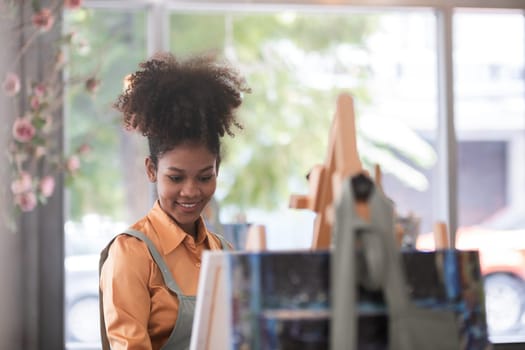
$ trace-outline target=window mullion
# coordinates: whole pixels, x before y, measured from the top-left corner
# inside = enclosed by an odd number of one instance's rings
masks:
[[[157,2],[151,4],[148,9],[147,24],[147,51],[150,56],[156,52],[169,50],[169,15],[164,2]]]
[[[437,31],[438,95],[438,118],[437,143],[438,163],[436,169],[436,181],[435,212],[436,220],[445,222],[449,229],[449,240],[454,248],[456,232],[458,224],[457,215],[457,148],[454,121],[454,93],[453,60],[453,7],[444,7],[437,10]]]

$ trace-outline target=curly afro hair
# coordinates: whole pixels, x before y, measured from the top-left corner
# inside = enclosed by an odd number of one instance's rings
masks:
[[[185,60],[177,60],[171,53],[161,53],[140,64],[140,69],[130,76],[128,88],[116,100],[114,107],[122,113],[124,126],[128,129],[134,129],[146,136],[149,143],[150,156],[156,165],[159,156],[184,142],[191,141],[206,144],[210,151],[220,157],[220,139],[226,134],[234,137],[233,127],[242,128],[236,117],[235,112],[242,102],[242,92],[251,92],[242,76],[225,61],[220,61],[214,56],[208,55],[192,56]]]

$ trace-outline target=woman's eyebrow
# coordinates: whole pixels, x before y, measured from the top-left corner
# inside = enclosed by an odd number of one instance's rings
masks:
[[[211,166],[207,166],[199,170],[198,172],[204,172],[209,170],[213,170],[214,169],[214,165],[209,165]],[[170,166],[169,168],[168,166],[168,170],[170,170],[178,172],[185,172],[185,170],[184,169],[180,169],[174,166]]]
[[[209,165],[211,166],[208,166],[200,170],[200,172],[204,172],[209,170],[213,170],[214,169],[214,165]]]

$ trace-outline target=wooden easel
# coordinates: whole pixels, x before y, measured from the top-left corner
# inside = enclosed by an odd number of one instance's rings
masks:
[[[250,226],[247,233],[246,232],[247,237],[245,245],[245,251],[258,252],[263,251],[267,249],[266,236],[266,229],[264,225],[257,225],[255,224]]]
[[[351,95],[344,93],[338,96],[336,110],[331,128],[327,155],[324,163],[313,167],[309,175],[309,195],[291,195],[289,207],[299,209],[310,209],[317,213],[314,226],[314,235],[311,249],[326,249],[330,247],[332,227],[334,219],[334,202],[337,198],[342,180],[348,177],[353,176],[363,171],[357,150],[354,107],[353,99]],[[360,216],[367,217],[367,206],[357,208]]]
[[[437,221],[434,225],[434,231],[433,231],[435,246],[435,250],[445,249],[449,249],[452,248],[451,241],[450,243],[447,225],[445,222],[441,221]]]

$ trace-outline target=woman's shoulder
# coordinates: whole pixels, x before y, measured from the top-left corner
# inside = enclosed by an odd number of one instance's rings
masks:
[[[147,258],[149,254],[146,246],[144,242],[137,238],[124,233],[121,233],[116,236],[109,247],[108,258],[111,258],[125,264],[130,263],[138,259]]]
[[[113,239],[113,243],[117,243],[117,242],[121,245],[130,246],[139,246],[144,245],[143,240],[139,237],[145,236],[151,239],[149,231],[151,231],[147,224],[148,222],[147,217],[144,217],[130,226],[126,229],[119,232],[115,235]]]
[[[114,249],[130,254],[138,254],[150,257],[148,245],[144,240],[145,239],[154,245],[158,250],[160,245],[159,238],[152,224],[147,216],[135,222],[135,223],[115,236],[113,243],[115,247]]]
[[[152,264],[152,260],[146,245],[144,242],[132,236],[124,234],[118,234],[114,239],[108,249],[107,256],[105,260],[102,264],[103,275],[107,274],[109,276],[120,276],[123,278],[127,278],[130,276],[141,276],[140,279],[148,278]]]
[[[126,257],[132,256],[133,257],[138,257],[143,255],[147,256],[149,255],[146,243],[140,238],[135,235],[129,233],[132,231],[137,232],[141,235],[149,236],[144,226],[144,222],[141,220],[128,228],[128,229],[118,233],[114,238],[109,248],[111,253],[112,252],[115,254],[121,254],[126,255]]]

